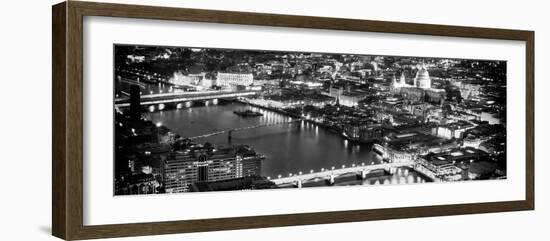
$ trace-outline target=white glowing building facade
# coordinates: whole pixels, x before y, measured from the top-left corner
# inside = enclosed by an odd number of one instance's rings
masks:
[[[215,84],[219,86],[238,86],[236,85],[248,86],[253,84],[253,74],[249,74],[229,73],[224,73],[218,72],[217,75],[217,79],[215,80]]]
[[[414,80],[413,85],[410,85],[406,83],[406,78],[404,72],[402,72],[399,81],[394,76],[392,84],[393,89],[394,88],[413,87],[417,87],[423,89],[430,89],[431,87],[431,79],[427,70],[425,66],[422,66],[417,72],[415,77]]]
[[[431,78],[427,69],[423,64],[417,71],[412,85],[406,83],[406,77],[403,71],[398,81],[394,75],[390,90],[395,94],[400,94],[404,96],[407,100],[413,103],[417,103],[426,101],[436,103],[442,103],[446,97],[446,92],[442,89],[436,89],[432,88]]]
[[[401,75],[399,80],[398,82],[394,75],[392,85],[392,87],[395,88],[409,87],[413,87],[413,86],[406,83],[405,78],[404,72],[403,71]]]
[[[426,66],[422,66],[418,72],[417,70],[416,76],[414,80],[414,85],[417,87],[424,89],[430,89],[431,87],[431,79],[427,70],[425,67]]]

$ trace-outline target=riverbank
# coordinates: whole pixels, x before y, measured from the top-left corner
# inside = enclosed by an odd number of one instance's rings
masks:
[[[243,129],[232,133],[231,142],[226,134],[216,135],[195,140],[201,143],[208,142],[217,145],[225,146],[242,144],[252,146],[257,153],[265,154],[267,158],[262,168],[262,175],[274,177],[281,175],[286,176],[290,173],[308,172],[312,169],[316,171],[344,165],[349,166],[363,162],[367,163],[376,162],[377,158],[371,151],[371,147],[366,145],[352,145],[338,134],[321,127],[313,123],[309,125],[307,121],[289,124],[276,124],[287,122],[291,119],[299,119],[290,117],[284,112],[261,109],[263,116],[252,118],[243,118],[234,114],[234,110],[241,110],[246,106],[253,107],[247,104],[234,102],[225,104],[202,106],[176,110],[166,110],[161,112],[145,113],[148,119],[155,123],[159,122],[170,128],[173,133],[177,133],[183,137],[190,136],[199,136],[224,130]],[[264,126],[259,128],[246,129],[255,126]]]
[[[381,162],[380,157],[372,151],[371,145],[363,144],[353,144],[345,139],[341,134],[331,131],[315,122],[307,121],[289,125],[276,123],[288,122],[289,118],[299,120],[303,118],[290,115],[283,111],[259,106],[240,101],[235,101],[221,102],[217,105],[199,106],[190,108],[149,113],[144,114],[155,123],[160,122],[171,129],[173,133],[177,133],[183,136],[198,136],[222,130],[245,128],[252,126],[265,126],[261,128],[249,129],[232,133],[232,141],[228,140],[227,135],[219,135],[211,136],[197,140],[201,143],[209,142],[213,144],[224,146],[244,144],[253,147],[256,152],[266,155],[266,160],[262,165],[262,176],[275,178],[280,175],[286,176],[290,173],[296,174],[300,172],[308,173],[312,170],[317,171],[334,167],[357,165],[361,163]],[[258,108],[264,115],[253,118],[243,118],[234,114],[234,110],[241,110],[246,106]]]
[[[236,99],[235,102],[248,105],[266,110],[272,111],[281,114],[286,115],[293,118],[297,118],[306,122],[320,126],[336,133],[340,133],[343,138],[348,139],[345,135],[341,134],[342,130],[339,128],[319,122],[317,122],[314,120],[305,118],[299,115],[294,114],[277,108],[266,106],[261,105],[247,101],[240,99]]]
[[[358,141],[345,135],[343,131],[332,126],[317,122],[313,120],[304,118],[304,117],[276,108],[267,106],[260,105],[243,99],[238,99],[234,101],[240,104],[242,104],[251,106],[262,109],[271,111],[292,117],[293,118],[298,118],[304,121],[324,128],[332,132],[334,132],[340,136],[344,139],[349,141],[353,143],[364,145],[369,145],[375,143],[375,141],[368,143]],[[417,170],[417,168],[410,168],[410,171],[414,172],[420,176],[428,182],[432,182],[441,181],[436,177],[432,177],[427,174],[421,170]]]

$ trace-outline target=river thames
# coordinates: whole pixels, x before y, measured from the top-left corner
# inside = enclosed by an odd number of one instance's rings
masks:
[[[263,154],[267,157],[262,164],[262,175],[268,177],[275,178],[280,175],[286,176],[290,173],[295,174],[299,172],[307,173],[311,170],[318,171],[322,168],[328,169],[333,167],[338,168],[346,166],[365,164],[376,164],[381,162],[381,157],[372,151],[372,145],[353,143],[345,139],[339,134],[312,123],[303,121],[299,122],[280,124],[233,132],[231,141],[225,133],[196,140],[200,143],[209,142],[217,145],[226,146],[244,144],[253,147],[257,153]],[[171,131],[184,137],[198,136],[223,130],[292,121],[292,118],[276,112],[233,102],[214,105],[212,101],[208,101],[205,106],[195,106],[184,109],[155,112],[145,114],[145,117],[155,123],[159,122],[168,127]],[[336,182],[342,185],[415,183],[427,181],[416,173],[406,168],[401,168],[393,175],[367,179],[363,181],[355,180],[349,177],[341,177]],[[236,115],[233,111],[249,109],[264,114],[259,117],[243,117]]]

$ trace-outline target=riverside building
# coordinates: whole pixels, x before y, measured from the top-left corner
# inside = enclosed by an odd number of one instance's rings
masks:
[[[164,164],[164,182],[167,193],[177,193],[189,191],[190,185],[199,182],[212,182],[250,176],[256,176],[260,175],[262,161],[266,157],[256,154],[249,146],[240,146],[233,148],[214,148],[198,147],[175,152],[170,154]]]

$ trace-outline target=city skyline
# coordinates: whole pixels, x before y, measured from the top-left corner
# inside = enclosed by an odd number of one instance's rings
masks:
[[[193,46],[187,46],[165,45],[130,44],[114,43],[114,48],[126,48],[126,52],[130,49],[140,50],[149,49],[188,49],[194,52],[200,52],[206,50],[226,51],[233,52],[237,51],[244,52],[271,53],[306,54],[304,55],[312,54],[335,55],[351,55],[355,56],[378,57],[414,58],[427,59],[435,59],[469,61],[476,61],[499,62],[505,63],[508,61],[504,60],[491,58],[464,58],[448,56],[426,56],[408,55],[365,53],[338,52],[324,51],[310,51],[288,50],[270,50],[266,49],[234,48],[215,47]]]
[[[115,121],[115,195],[146,194],[257,189],[295,188],[358,185],[396,184],[497,179],[506,179],[506,61],[422,57],[253,50],[131,45],[114,45]]]

